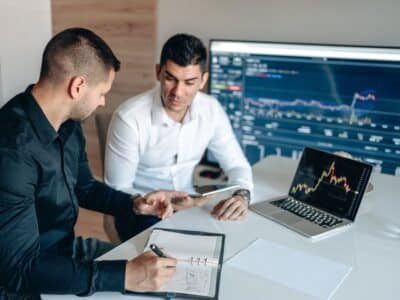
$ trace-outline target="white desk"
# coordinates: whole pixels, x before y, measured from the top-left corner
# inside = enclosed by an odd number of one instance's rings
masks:
[[[261,238],[286,247],[346,265],[353,268],[331,299],[399,299],[400,295],[399,279],[400,275],[400,202],[397,190],[400,186],[400,178],[386,175],[374,174],[371,180],[375,189],[365,197],[354,225],[347,231],[315,243],[269,220],[250,212],[245,221],[227,222],[214,220],[209,214],[210,205],[200,209],[193,209],[178,213],[167,220],[157,224],[158,227],[219,232],[226,233],[226,240],[224,261],[226,261],[257,238]],[[222,272],[219,299],[317,299],[307,294],[302,294],[284,285],[249,274],[224,264]],[[253,166],[255,186],[254,202],[286,193],[296,166],[297,162],[284,158],[270,157]],[[104,255],[101,259],[130,259],[142,252],[144,245],[149,234],[147,230]],[[130,299],[118,293],[97,293],[89,298],[100,299]],[[75,296],[55,296],[45,295],[44,299],[52,300],[63,299],[83,299]],[[134,299],[149,299],[149,297],[134,297]]]

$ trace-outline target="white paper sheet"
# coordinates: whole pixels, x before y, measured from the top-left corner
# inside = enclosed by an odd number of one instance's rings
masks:
[[[321,299],[330,299],[336,290],[351,271],[351,267],[328,259],[306,253],[293,249],[266,240],[258,239],[249,246],[230,259],[226,264],[244,271],[259,276]]]

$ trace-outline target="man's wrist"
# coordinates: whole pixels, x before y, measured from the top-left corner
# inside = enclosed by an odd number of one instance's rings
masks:
[[[250,191],[246,189],[239,189],[235,191],[232,195],[233,196],[238,196],[242,197],[245,201],[247,201],[248,206],[250,204],[251,196]]]
[[[135,194],[134,196],[133,194],[131,198],[132,202],[132,209],[134,213],[134,214],[139,215],[141,215],[141,213],[137,206],[137,201],[138,201],[142,198],[141,194]]]

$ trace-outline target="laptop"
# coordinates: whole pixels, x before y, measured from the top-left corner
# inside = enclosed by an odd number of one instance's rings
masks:
[[[347,158],[313,148],[305,147],[287,195],[276,199],[256,203],[250,206],[250,210],[279,223],[307,237],[314,239],[319,239],[346,229],[354,222],[358,210],[370,177],[372,166],[366,163]]]

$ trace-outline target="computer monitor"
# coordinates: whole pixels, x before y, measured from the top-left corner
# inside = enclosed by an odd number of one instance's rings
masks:
[[[390,48],[293,44],[212,40],[210,44],[210,72],[209,93],[218,99],[228,114],[234,130],[248,160],[252,164],[269,155],[277,155],[295,158],[299,157],[304,146],[309,146],[332,151],[344,151],[375,166],[375,171],[391,174],[400,175],[400,49]],[[208,161],[215,161],[211,154],[207,154]]]

